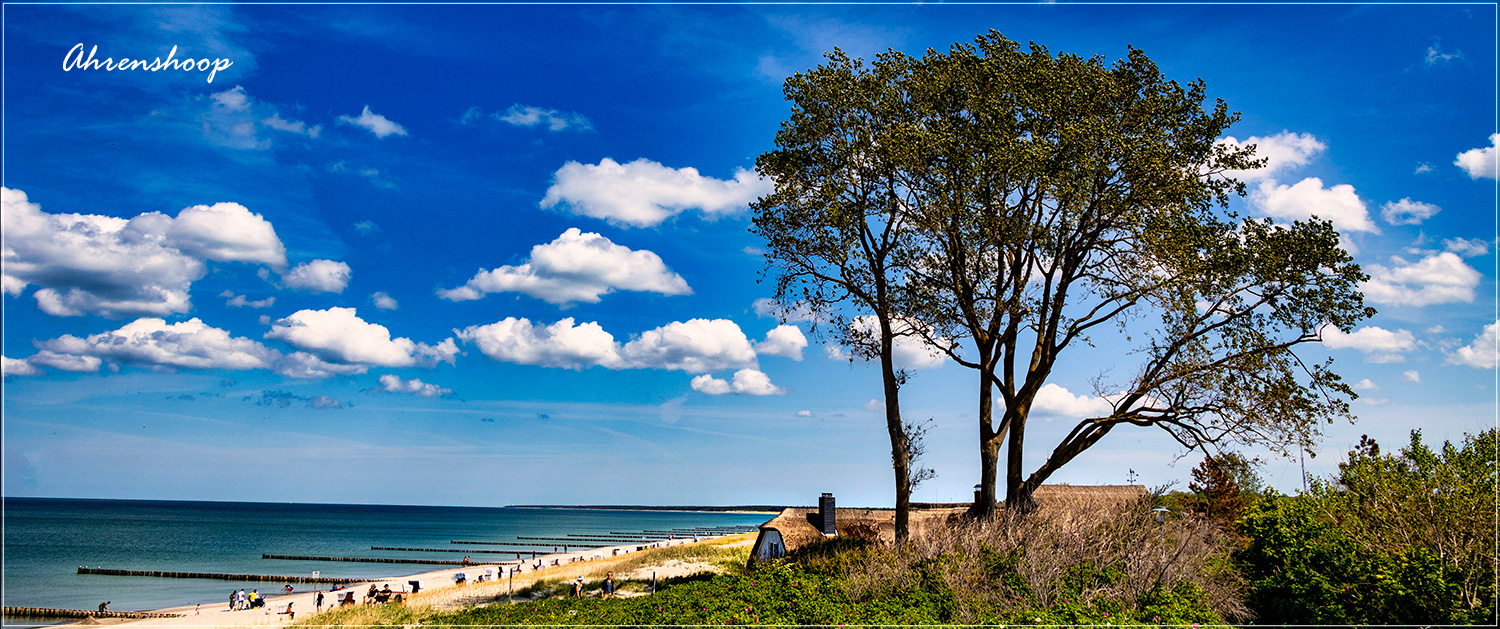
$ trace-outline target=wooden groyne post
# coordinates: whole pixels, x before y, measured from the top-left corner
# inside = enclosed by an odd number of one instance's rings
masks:
[[[80,567],[77,568],[77,574],[88,574],[118,576],[142,576],[172,578],[186,578],[252,582],[307,583],[349,584],[367,582],[377,579],[362,578],[312,577],[306,576],[208,573],[168,571],[150,571]]]
[[[262,554],[263,559],[352,562],[407,564],[447,565],[456,566],[469,566],[478,565],[482,562],[468,561],[437,560],[417,559],[383,558],[340,557]]]
[[[111,618],[134,619],[174,618],[183,616],[179,614],[152,612],[122,611],[108,611],[4,606],[3,611],[3,616],[13,618],[37,618],[44,619],[67,618]]]

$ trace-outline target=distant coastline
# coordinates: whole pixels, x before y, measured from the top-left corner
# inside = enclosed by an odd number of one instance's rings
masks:
[[[761,505],[719,506],[661,506],[639,505],[507,505],[503,508],[516,509],[562,509],[585,510],[642,511],[687,512],[757,513],[777,514],[789,507],[785,506]]]

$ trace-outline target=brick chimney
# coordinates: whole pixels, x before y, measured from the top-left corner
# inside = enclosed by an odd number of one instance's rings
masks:
[[[820,526],[821,533],[825,536],[836,536],[837,532],[836,528],[835,499],[832,493],[824,492],[819,499],[819,508],[821,527]]]

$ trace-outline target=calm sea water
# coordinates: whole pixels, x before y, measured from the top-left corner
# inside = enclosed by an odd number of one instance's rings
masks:
[[[450,540],[516,541],[517,537],[556,536],[696,527],[755,526],[770,518],[767,514],[402,506],[4,498],[3,597],[5,606],[91,609],[108,599],[112,610],[143,610],[193,604],[224,605],[232,589],[273,591],[285,584],[190,579],[78,575],[77,566],[128,569],[276,575],[309,575],[316,570],[326,577],[391,577],[441,569],[434,565],[298,561],[262,559],[261,554],[349,557],[390,557],[459,560],[464,554],[373,551],[370,546],[429,548],[512,549],[552,552],[552,546],[514,547],[453,545]],[[475,560],[493,560],[506,555],[473,554]],[[299,592],[315,585],[298,584]]]

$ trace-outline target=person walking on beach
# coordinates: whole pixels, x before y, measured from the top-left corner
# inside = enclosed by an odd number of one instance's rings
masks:
[[[324,600],[324,594],[322,590],[317,590],[315,600],[316,612],[321,612],[321,608],[323,604]]]

